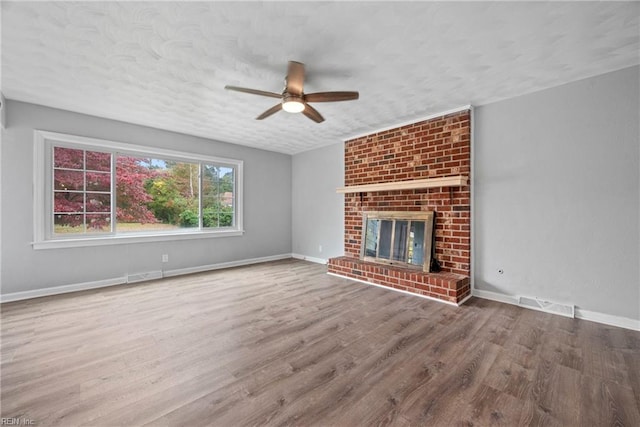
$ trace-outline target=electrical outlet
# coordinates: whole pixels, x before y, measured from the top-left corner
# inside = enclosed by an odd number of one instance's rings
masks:
[[[167,263],[169,261],[169,257],[168,254],[163,254],[162,257],[162,261],[163,263]]]
[[[321,253],[322,251],[322,245],[319,245],[318,251]]]

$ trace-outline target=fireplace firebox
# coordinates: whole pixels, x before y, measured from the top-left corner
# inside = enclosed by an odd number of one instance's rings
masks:
[[[402,266],[428,272],[431,263],[434,215],[434,211],[420,212],[373,211],[363,213],[361,260],[385,264]]]

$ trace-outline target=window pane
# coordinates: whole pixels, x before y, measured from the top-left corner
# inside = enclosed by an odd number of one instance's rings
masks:
[[[63,170],[56,169],[54,172],[54,190],[78,190],[82,191],[84,188],[84,172],[81,170]]]
[[[409,236],[410,239],[409,246],[408,263],[412,264],[421,265],[424,263],[424,245],[425,223],[424,221],[412,221]]]
[[[54,212],[57,213],[73,212],[80,213],[84,213],[84,192],[56,192],[54,195]]]
[[[54,147],[54,167],[59,168],[80,169],[84,169],[84,150],[79,149],[75,149],[60,147]]]
[[[372,257],[376,257],[377,249],[377,242],[379,226],[379,220],[373,219],[367,219],[366,231],[365,238],[365,256]]]
[[[84,225],[83,220],[84,216],[76,214],[54,214],[54,233],[65,234],[84,233]]]
[[[87,232],[91,233],[102,232],[110,232],[110,214],[86,214],[86,222]]]
[[[234,194],[235,188],[235,171],[233,168],[209,164],[203,164],[203,177],[202,181],[203,189],[203,197],[202,201],[203,215],[203,227],[207,228],[230,227],[234,225],[234,214],[235,198]]]
[[[220,211],[217,205],[217,201],[211,199],[203,200],[203,227],[208,228],[215,228],[220,226]]]
[[[379,249],[378,256],[379,258],[388,259],[390,258],[391,240],[392,228],[392,221],[388,220],[381,220],[380,232],[379,243]]]
[[[219,226],[222,227],[232,227],[233,225],[234,212],[228,209],[224,209],[220,212],[219,217]]]
[[[93,191],[110,192],[111,184],[111,173],[91,172],[86,172],[86,186],[88,191]],[[69,171],[67,172],[75,173],[75,171]],[[58,172],[63,172],[61,171],[55,171]]]
[[[91,151],[86,151],[86,169],[89,170],[94,171],[111,172],[111,154],[107,153]]]
[[[219,171],[217,167],[213,165],[203,165],[203,187],[202,191],[203,193],[203,197],[217,197],[219,189]]]
[[[222,192],[232,192],[234,185],[234,169],[229,167],[220,167],[219,169],[220,183]]]
[[[217,198],[212,198],[203,198],[203,227],[207,228],[228,227],[233,226],[234,213],[232,204],[233,200],[222,202]]]
[[[86,212],[93,212],[91,213],[100,212],[111,212],[111,205],[110,194],[98,193],[86,193]]]
[[[232,207],[234,204],[234,195],[232,191],[225,191],[219,195],[219,199],[220,203],[223,207]]]
[[[393,260],[404,262],[407,262],[407,248],[408,226],[408,221],[404,220],[396,220],[395,223],[395,231],[393,245]]]
[[[118,155],[116,161],[117,179],[116,184],[117,230],[123,232],[135,232],[153,230],[166,230],[199,227],[199,165],[195,163],[178,162],[166,159],[135,157]]]

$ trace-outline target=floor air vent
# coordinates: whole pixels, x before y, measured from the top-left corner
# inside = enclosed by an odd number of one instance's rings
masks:
[[[567,317],[574,318],[575,312],[575,306],[573,305],[562,304],[531,297],[519,297],[518,305],[522,307],[559,315]]]

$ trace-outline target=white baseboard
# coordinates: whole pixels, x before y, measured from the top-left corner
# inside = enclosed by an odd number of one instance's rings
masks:
[[[293,253],[290,256],[296,259],[304,260],[320,264],[327,264],[329,260],[315,257]]]
[[[69,285],[19,292],[0,295],[0,303],[15,301],[80,291],[122,284],[133,283],[160,278],[226,268],[254,264],[264,262],[292,258],[290,253],[278,255],[234,261],[202,266],[181,269],[169,270],[164,272],[158,271],[154,271],[115,278]]]
[[[472,289],[472,295],[479,298],[500,302],[509,304],[514,305],[518,305],[518,298],[504,294],[488,291],[476,289]]]
[[[618,316],[576,308],[575,309],[575,317],[579,319],[591,321],[611,326],[619,327],[636,331],[640,331],[640,321],[624,317]],[[518,305],[518,297],[516,297],[484,290],[474,289],[471,295],[480,298],[505,303],[520,306],[518,307],[528,308]]]
[[[339,274],[329,272],[326,274],[333,276],[342,278],[358,282],[365,284],[375,286],[387,290],[398,292],[412,296],[427,299],[456,307],[458,307],[468,300],[472,296],[470,295],[458,303],[454,303],[429,296],[406,291],[378,284],[364,280],[341,275]]]
[[[598,323],[614,326],[637,331],[640,331],[640,320],[636,320],[624,317],[618,316],[576,308],[575,313],[575,318],[591,321]]]
[[[214,264],[178,269],[164,271],[163,277],[169,277],[187,274],[197,273],[201,272],[234,267],[279,260],[292,258],[292,254],[288,253],[263,257],[242,260],[226,262]]]
[[[16,301],[34,298],[61,294],[86,290],[122,284],[127,284],[127,276],[120,277],[96,281],[54,287],[27,291],[18,292],[0,295],[0,302],[4,303],[7,302]]]
[[[163,273],[160,269],[156,271],[150,271],[148,272],[131,274],[127,276],[127,283],[134,283],[151,280],[156,279],[160,279],[163,277]]]

